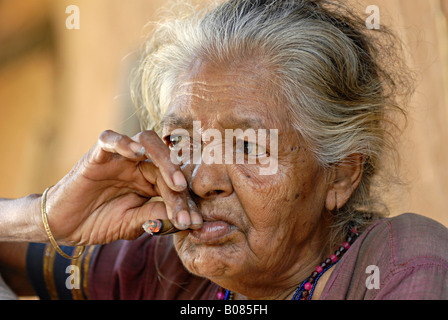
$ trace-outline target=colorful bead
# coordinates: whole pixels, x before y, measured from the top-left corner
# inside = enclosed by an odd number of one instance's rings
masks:
[[[224,292],[220,291],[217,293],[217,299],[220,300],[224,300],[225,296]]]
[[[333,253],[330,257],[330,258],[333,263],[337,261],[338,259],[338,257],[334,254]]]
[[[307,282],[304,286],[305,290],[309,291],[310,290],[312,289],[313,285],[309,282]]]
[[[302,300],[306,300],[307,299],[309,295],[309,291],[305,290],[306,291],[303,291],[301,295],[302,295]]]
[[[345,242],[341,245],[347,250],[351,247],[350,246],[349,242]]]
[[[315,272],[322,273],[323,269],[321,266],[317,266],[315,270],[317,271]]]

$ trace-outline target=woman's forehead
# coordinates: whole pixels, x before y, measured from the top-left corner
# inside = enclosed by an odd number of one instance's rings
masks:
[[[279,106],[266,100],[258,100],[235,97],[230,93],[227,95],[217,95],[216,97],[206,98],[195,96],[190,96],[184,99],[178,99],[173,102],[161,122],[161,127],[168,130],[174,128],[183,128],[188,130],[192,128],[194,121],[200,121],[203,126],[227,129],[279,129],[280,126],[284,127],[285,121],[280,120],[285,118],[280,113]]]
[[[204,122],[215,121],[225,128],[269,128],[280,125],[286,118],[286,108],[279,106],[278,100],[272,93],[272,89],[269,85],[270,80],[266,78],[266,73],[262,70],[247,72],[248,64],[242,69],[217,65],[212,65],[194,69],[191,73],[182,76],[172,94],[171,103],[162,121],[162,127],[179,127],[188,128],[192,122],[199,120]]]

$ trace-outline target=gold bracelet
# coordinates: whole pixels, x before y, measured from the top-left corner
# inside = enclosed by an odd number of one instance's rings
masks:
[[[53,187],[48,187],[44,192],[41,199],[41,207],[42,219],[44,226],[46,232],[50,241],[50,242],[54,248],[59,254],[65,258],[70,259],[76,259],[80,257],[84,253],[85,249],[83,246],[80,252],[79,255],[75,256],[70,256],[65,253],[64,253],[55,240],[50,229],[48,222],[47,214],[46,209],[46,200],[48,191]]]

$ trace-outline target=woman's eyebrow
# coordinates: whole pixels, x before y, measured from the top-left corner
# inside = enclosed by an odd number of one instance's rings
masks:
[[[162,127],[175,128],[192,129],[193,127],[193,120],[190,116],[186,117],[179,116],[175,114],[168,114],[161,120],[160,125]]]
[[[255,116],[235,116],[231,115],[224,118],[220,119],[220,123],[224,128],[235,129],[243,129],[241,130],[250,129],[267,129],[265,121]]]
[[[249,129],[268,129],[266,122],[259,118],[259,117],[247,115],[243,116],[228,115],[224,117],[220,117],[218,121],[220,125],[224,128],[229,129],[240,129],[244,130]],[[189,116],[182,116],[175,114],[168,114],[162,119],[160,123],[161,127],[170,128],[182,128],[188,130],[193,129],[193,118]]]

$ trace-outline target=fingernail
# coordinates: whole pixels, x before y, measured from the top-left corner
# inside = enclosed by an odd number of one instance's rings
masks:
[[[188,212],[184,210],[183,210],[178,213],[177,220],[181,227],[183,227],[184,229],[188,228],[191,225],[191,221],[190,216]]]
[[[181,171],[177,171],[173,174],[172,178],[175,185],[181,187],[186,187],[187,183],[187,182],[184,176]]]
[[[144,147],[137,143],[131,143],[130,145],[130,149],[133,151],[136,156],[143,156],[146,152],[145,147]]]
[[[201,228],[203,224],[203,220],[200,214],[195,212],[192,212],[191,215],[191,229],[195,229],[194,230]]]

